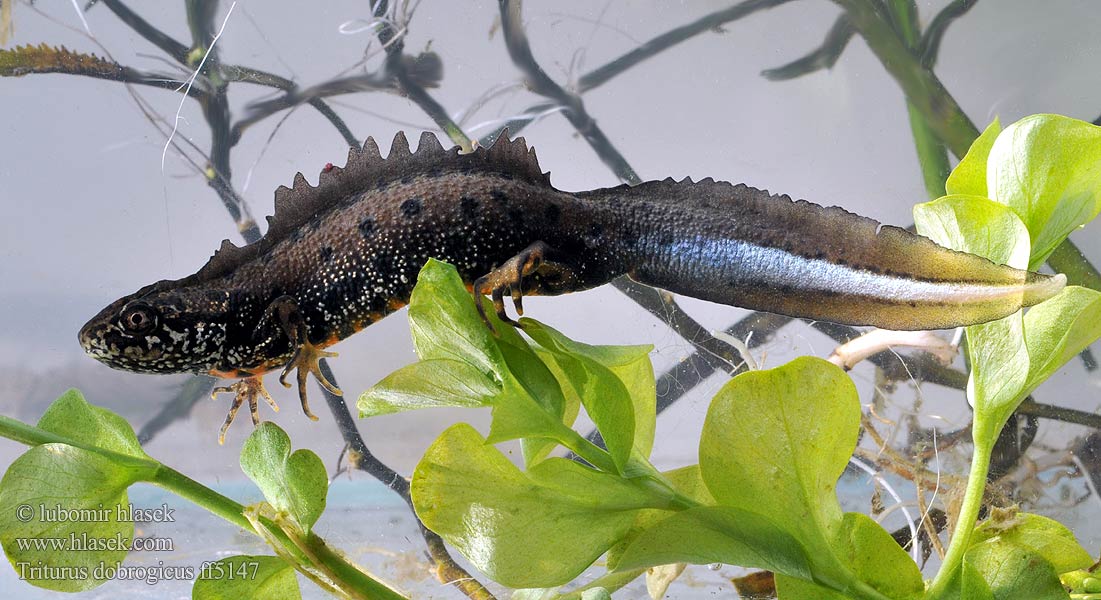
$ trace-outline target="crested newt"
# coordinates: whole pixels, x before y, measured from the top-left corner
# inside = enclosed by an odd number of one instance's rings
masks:
[[[491,294],[496,312],[507,322],[503,297],[511,294],[520,313],[522,294],[554,295],[596,287],[621,275],[677,293],[734,306],[841,323],[907,330],[948,328],[998,319],[1055,295],[1066,278],[1022,271],[939,246],[925,238],[834,207],[829,208],[746,186],[716,181],[667,180],[574,193],[554,189],[523,139],[502,135],[493,146],[462,155],[457,147],[445,150],[433,134],[423,134],[415,153],[400,132],[385,159],[373,139],[350,151],[345,167],[326,166],[314,187],[298,172],[292,185],[275,191],[275,212],[263,239],[240,248],[226,240],[205,266],[187,278],[156,282],[110,304],[81,329],[78,339],[88,354],[114,368],[147,373],[204,373],[245,379],[216,390],[236,393],[233,405],[221,430],[220,442],[242,403],[248,401],[254,424],[259,421],[257,405],[261,396],[275,407],[260,379],[265,372],[282,368],[280,383],[295,369],[302,410],[312,419],[304,386],[310,372],[329,390],[340,393],[317,369],[325,348],[396,311],[408,301],[419,269],[430,257],[452,263],[476,295]]]

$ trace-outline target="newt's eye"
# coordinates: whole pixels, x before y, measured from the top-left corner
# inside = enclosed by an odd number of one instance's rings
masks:
[[[136,304],[128,307],[123,311],[120,320],[123,329],[130,333],[139,334],[147,332],[155,326],[156,322],[156,316],[152,309],[148,306],[143,304]]]

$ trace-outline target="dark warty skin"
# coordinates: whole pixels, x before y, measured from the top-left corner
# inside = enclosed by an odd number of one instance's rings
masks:
[[[430,257],[453,264],[475,292],[493,294],[498,312],[505,317],[502,298],[518,286],[523,294],[555,295],[600,286],[621,275],[676,293],[735,306],[833,322],[910,330],[950,328],[998,319],[1060,292],[1066,277],[1025,272],[938,246],[926,238],[835,208],[827,208],[738,184],[664,180],[577,193],[555,190],[522,139],[510,141],[503,135],[493,147],[465,154],[443,149],[432,134],[422,135],[417,153],[411,153],[404,135],[398,133],[385,160],[373,140],[350,152],[345,168],[327,167],[313,187],[298,173],[292,187],[276,190],[276,212],[263,239],[240,249],[227,241],[200,271],[181,280],[156,282],[109,305],[82,328],[79,341],[90,355],[114,368],[146,373],[203,373],[247,379],[224,389],[237,394],[227,425],[245,399],[257,422],[256,399],[268,396],[258,378],[272,369],[297,370],[300,394],[306,414],[305,379],[329,347],[407,304],[419,270]]]

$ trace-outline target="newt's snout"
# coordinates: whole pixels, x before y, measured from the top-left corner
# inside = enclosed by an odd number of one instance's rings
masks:
[[[204,313],[187,310],[186,302],[177,296],[151,296],[139,293],[120,299],[105,308],[82,327],[77,338],[87,354],[113,368],[142,373],[163,373],[204,372],[210,370],[220,358],[225,334],[225,324],[208,319]]]

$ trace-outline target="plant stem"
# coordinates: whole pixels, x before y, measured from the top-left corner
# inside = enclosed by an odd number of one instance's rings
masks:
[[[152,477],[148,482],[171,492],[203,508],[229,522],[247,531],[252,531],[253,527],[243,513],[245,507],[239,503],[207,487],[179,472],[163,464],[159,464]]]
[[[612,474],[619,474],[619,470],[612,459],[610,454],[583,437],[573,429],[562,424],[558,440],[562,445],[597,469]]]
[[[310,533],[307,540],[306,544],[318,561],[328,567],[331,574],[335,576],[345,589],[355,590],[355,596],[376,599],[383,599],[404,600],[404,596],[361,570],[354,564],[346,560],[342,554],[329,546],[322,538]]]
[[[907,98],[906,103],[912,132],[925,187],[929,198],[934,199],[945,195],[945,185],[950,169],[946,148],[925,117],[911,99]],[[891,0],[887,5],[888,13],[907,48],[913,52],[917,51],[921,38],[917,20],[917,8],[913,0]]]
[[[1068,284],[1084,286],[1101,292],[1101,275],[1068,237],[1048,256],[1047,263],[1057,272],[1064,273],[1068,279]]]
[[[962,157],[979,134],[978,130],[933,72],[924,66],[887,21],[881,4],[868,0],[833,0],[846,10],[858,30],[872,51],[900,86],[906,96],[928,121],[932,129],[957,157]]]
[[[353,596],[383,599],[404,600],[405,596],[360,570],[331,548],[319,537],[311,533],[308,539],[308,546],[313,555],[313,561],[302,552],[278,524],[262,517],[260,521],[279,543],[296,558],[300,565],[316,561],[338,578],[337,584],[343,589],[351,591]],[[255,532],[253,525],[244,514],[245,506],[160,463],[149,482],[159,486],[205,509],[231,523],[251,532]]]
[[[932,600],[939,598],[959,570],[962,563],[963,557],[970,545],[970,540],[984,497],[993,444],[998,435],[986,435],[980,416],[977,412],[973,431],[974,449],[967,487],[962,506],[953,531],[950,544],[939,571],[928,588],[925,598]]]

